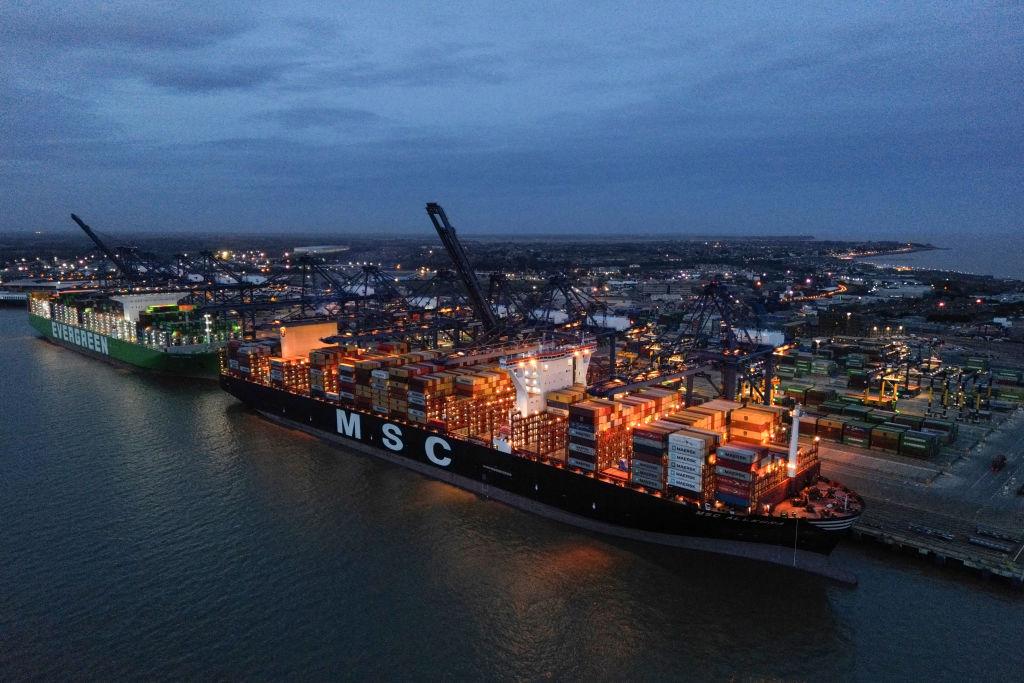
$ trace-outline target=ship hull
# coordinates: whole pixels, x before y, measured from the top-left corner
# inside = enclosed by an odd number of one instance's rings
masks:
[[[30,314],[29,321],[33,328],[49,341],[82,354],[116,365],[182,377],[216,379],[219,371],[218,355],[215,351],[192,353],[178,353],[166,352],[100,334],[75,326]]]
[[[821,528],[806,520],[732,514],[685,505],[539,461],[498,451],[492,447],[364,411],[340,408],[334,404],[222,374],[219,382],[226,391],[271,420],[394,463],[524,510],[601,533],[664,545],[744,557],[796,568],[854,584],[854,576],[829,562],[827,557],[855,520],[839,527]]]

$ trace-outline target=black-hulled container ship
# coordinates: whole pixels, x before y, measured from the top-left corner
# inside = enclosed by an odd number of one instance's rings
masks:
[[[797,568],[853,583],[854,577],[827,557],[861,514],[864,502],[853,492],[821,477],[816,445],[799,443],[799,420],[787,424],[787,410],[718,400],[686,408],[678,391],[654,387],[608,400],[589,397],[584,386],[592,343],[524,344],[449,355],[437,350],[411,351],[402,343],[382,344],[370,349],[340,345],[298,350],[294,344],[229,342],[223,356],[220,383],[225,390],[266,417],[528,511],[602,533],[671,546],[735,555]],[[331,331],[313,328],[300,335],[292,331],[285,339],[328,337]]]

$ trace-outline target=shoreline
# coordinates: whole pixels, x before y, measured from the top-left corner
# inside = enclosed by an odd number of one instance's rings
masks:
[[[861,260],[877,258],[884,258],[894,256],[900,256],[933,251],[948,251],[953,249],[950,247],[941,247],[929,244],[930,245],[923,245],[912,248],[882,252],[874,254],[853,256],[847,257],[851,260]]]
[[[980,270],[970,270],[963,267],[954,267],[892,262],[888,263],[880,263],[876,260],[895,259],[914,254],[935,251],[955,251],[955,247],[944,247],[930,246],[926,248],[922,248],[876,255],[851,257],[851,259],[878,268],[892,270],[906,269],[916,272],[928,272],[945,273],[974,278],[989,278],[993,280],[1016,282],[1024,281],[1024,276],[1014,275],[997,274]]]

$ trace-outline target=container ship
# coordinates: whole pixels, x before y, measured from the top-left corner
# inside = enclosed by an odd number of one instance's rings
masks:
[[[28,302],[29,323],[42,335],[51,342],[110,363],[186,377],[216,379],[219,369],[218,352],[227,341],[242,336],[239,326],[208,315],[199,315],[192,306],[178,303],[186,294],[179,292],[116,294],[86,290],[55,293],[31,293]]]
[[[679,390],[655,386],[607,399],[587,394],[587,370],[596,346],[585,339],[509,343],[457,352],[434,349],[411,350],[404,341],[354,346],[335,336],[330,323],[282,328],[281,340],[246,343],[230,340],[222,352],[220,383],[223,389],[270,419],[522,509],[597,532],[659,544],[739,556],[801,569],[852,583],[855,577],[827,557],[863,511],[863,500],[843,485],[821,478],[816,442],[800,441],[800,422],[789,409],[719,400],[687,406]]]

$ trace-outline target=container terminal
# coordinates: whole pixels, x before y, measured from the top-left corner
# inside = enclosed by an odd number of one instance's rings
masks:
[[[790,437],[796,432],[798,461],[856,489],[868,504],[853,526],[855,536],[1020,583],[1024,577],[1021,457],[1014,445],[1024,434],[1017,411],[1024,394],[1017,335],[1021,289],[1011,282],[960,275],[884,270],[858,261],[859,256],[929,247],[925,245],[852,245],[792,237],[744,242],[718,240],[604,245],[580,241],[568,260],[545,239],[525,246],[487,242],[472,265],[439,208],[431,216],[445,249],[414,239],[288,249],[280,260],[241,245],[161,259],[135,248],[119,246],[74,260],[66,255],[35,263],[34,278],[4,282],[23,298],[34,291],[32,307],[51,332],[54,312],[110,333],[111,317],[162,352],[176,345],[221,348],[224,376],[332,404],[400,425],[537,460],[658,498],[746,513],[794,514],[787,506],[829,494],[829,488],[787,498],[771,486],[770,463],[789,462]],[[719,406],[719,436],[702,467],[709,473],[719,466],[717,448],[746,443],[768,450],[758,459],[756,486],[738,486],[723,472],[720,486],[693,497],[694,479],[663,432],[683,414]],[[584,377],[516,403],[515,357],[542,359],[570,351],[589,359]],[[487,401],[498,416],[474,408],[451,376],[426,398],[403,386],[402,367],[425,363],[435,372],[409,372],[408,383],[419,386],[423,376],[498,373],[509,377]],[[339,386],[356,373],[324,371],[360,360],[381,361],[375,386]],[[654,419],[630,404],[668,390],[671,408],[659,407]],[[301,352],[283,350],[283,338],[308,326],[316,338]],[[768,438],[731,418],[771,413]],[[573,418],[609,435],[589,444]],[[102,341],[86,334],[84,347],[62,339],[78,351],[102,350]],[[4,271],[30,274],[32,261],[6,261]],[[217,370],[215,354],[206,354],[204,374]],[[643,450],[668,448],[659,464]],[[337,349],[325,365],[322,348]],[[339,438],[336,419],[326,438]],[[133,309],[145,324],[124,317]],[[690,431],[709,428],[687,421]]]

